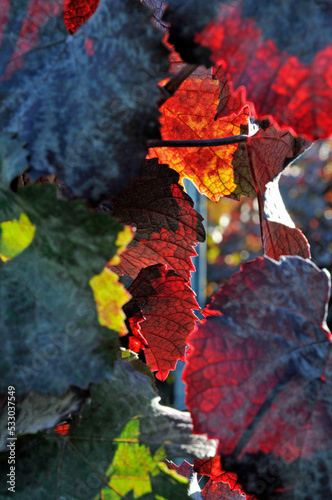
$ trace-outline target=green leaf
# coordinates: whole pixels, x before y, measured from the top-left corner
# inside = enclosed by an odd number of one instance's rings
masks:
[[[108,486],[103,489],[102,494],[103,500],[119,500],[122,498],[129,498],[128,493],[133,492],[134,498],[161,498],[178,499],[186,498],[187,485],[187,481],[182,481],[180,477],[169,474],[167,468],[159,462],[165,458],[163,449],[159,449],[153,457],[150,453],[149,448],[139,444],[139,439],[140,427],[138,419],[132,419],[126,426],[119,438],[120,443],[116,452],[111,466],[108,472],[110,479]]]
[[[28,142],[31,167],[28,175],[37,177],[43,174],[54,173],[63,180],[74,194],[95,201],[110,195],[119,194],[132,178],[140,173],[147,150],[145,140],[159,136],[158,109],[156,102],[159,96],[157,84],[166,74],[168,65],[167,52],[161,41],[162,33],[151,25],[149,9],[136,0],[102,0],[93,16],[72,36],[67,33],[61,16],[51,18],[37,29],[31,20],[38,44],[30,48],[16,66],[21,66],[13,72],[8,70],[7,64],[13,55],[16,62],[11,35],[23,25],[29,0],[17,0],[11,3],[10,17],[0,51],[0,64],[4,77],[0,79],[0,129],[17,133],[20,140]]]
[[[68,434],[63,436],[51,431],[39,433],[35,436],[26,436],[18,440],[16,446],[16,493],[19,500],[58,500],[62,498],[69,500],[104,498],[140,498],[145,500],[163,498],[171,500],[187,498],[186,491],[187,485],[177,476],[166,474],[163,468],[158,465],[163,456],[163,450],[158,450],[153,457],[146,446],[139,444],[139,421],[137,417],[146,411],[155,395],[148,378],[134,371],[127,362],[117,362],[111,376],[102,383],[91,387],[91,404],[87,405],[80,417],[73,417]],[[4,478],[8,471],[7,452],[0,455],[0,470]],[[4,480],[0,487],[0,498],[8,498],[12,493],[7,491],[7,486]]]
[[[107,346],[108,360],[115,357],[115,349],[118,344],[118,335],[99,324],[93,292],[88,283],[122,247],[121,242],[122,226],[105,214],[96,214],[85,207],[84,203],[56,199],[55,185],[33,185],[19,189],[17,194],[3,189],[0,183],[0,222],[11,220],[24,213],[36,228],[33,241],[22,253],[9,262],[0,263],[0,338],[2,349],[0,392],[5,393],[8,385],[14,385],[18,394],[22,396],[32,390],[42,394],[48,393],[60,396],[65,393],[70,384],[85,388],[91,383],[103,379],[107,368],[106,355],[101,352],[101,346]],[[122,286],[117,282],[112,282],[114,295],[121,298]],[[123,320],[116,323],[113,330],[123,331]]]

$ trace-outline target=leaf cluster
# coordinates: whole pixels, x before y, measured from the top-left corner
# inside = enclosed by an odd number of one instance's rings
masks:
[[[331,30],[327,22],[328,2],[287,0],[280,8],[275,3],[244,0],[185,1],[93,0],[58,0],[45,4],[31,0],[5,0],[0,17],[0,335],[2,350],[0,366],[0,471],[7,478],[11,453],[7,448],[15,448],[14,483],[1,483],[0,498],[8,498],[14,489],[20,499],[185,499],[239,499],[322,500],[332,496],[332,463],[331,334],[325,321],[330,290],[328,274],[311,263],[309,242],[289,217],[278,188],[281,173],[318,139],[332,135]],[[215,295],[198,323],[194,310],[200,309],[190,284],[196,245],[205,241],[203,220],[183,186],[185,177],[215,203],[223,196],[238,202],[244,197],[257,196],[263,255],[241,267]],[[187,413],[160,405],[153,379],[165,380],[179,359],[186,362],[185,373]],[[194,460],[177,466],[165,458],[186,457]],[[205,487],[198,482],[207,475]]]

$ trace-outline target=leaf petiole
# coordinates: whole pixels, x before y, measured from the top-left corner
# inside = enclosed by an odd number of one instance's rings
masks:
[[[178,140],[149,140],[147,143],[149,148],[170,147],[175,147],[179,148],[184,147],[206,147],[221,146],[225,146],[238,143],[246,142],[250,136],[246,135],[236,135],[230,137],[210,139]]]

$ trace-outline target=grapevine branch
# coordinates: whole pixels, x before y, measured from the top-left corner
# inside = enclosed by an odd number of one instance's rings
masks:
[[[160,98],[157,103],[159,107],[166,102],[169,98],[173,96],[176,91],[180,86],[190,75],[192,73],[197,69],[198,65],[190,64],[186,64],[178,73],[169,80],[167,84],[160,88],[163,94]]]
[[[247,142],[249,135],[235,135],[235,136],[220,138],[211,139],[185,140],[148,140],[148,148],[170,147],[174,147],[178,148],[185,147],[202,147],[225,146],[245,142]]]

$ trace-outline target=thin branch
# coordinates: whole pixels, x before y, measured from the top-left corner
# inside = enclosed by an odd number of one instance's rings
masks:
[[[178,148],[185,147],[204,147],[225,146],[238,143],[247,142],[249,136],[245,135],[237,135],[229,137],[201,140],[200,139],[196,140],[148,140],[148,148],[170,147],[174,147]]]
[[[162,87],[160,87],[163,94],[161,98],[159,99],[157,103],[159,107],[171,97],[173,96],[176,91],[185,80],[197,69],[198,65],[187,64],[173,77],[172,77],[166,85]]]

